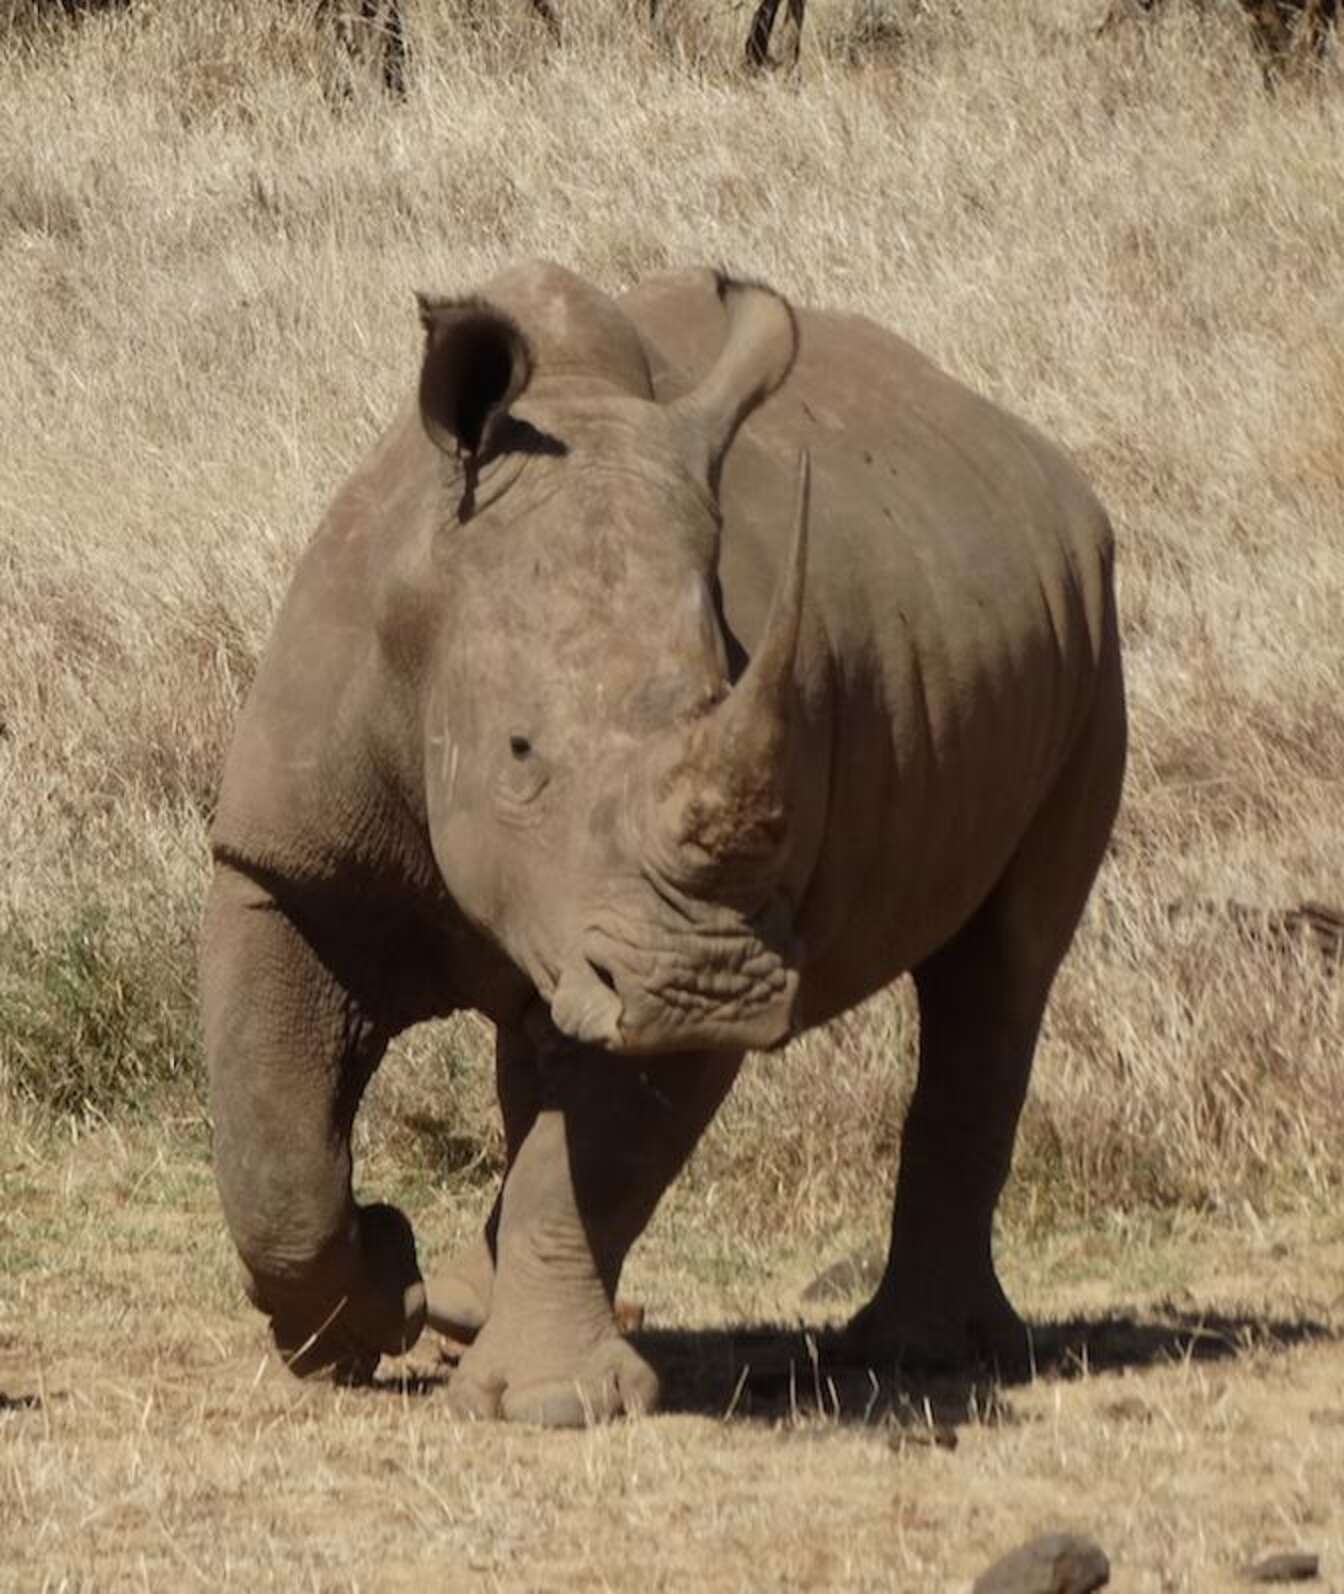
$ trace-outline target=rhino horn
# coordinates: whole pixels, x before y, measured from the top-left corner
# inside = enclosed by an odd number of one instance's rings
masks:
[[[748,667],[728,699],[733,713],[776,728],[781,735],[787,721],[803,612],[808,541],[811,475],[810,454],[805,449],[799,452],[795,498],[794,530],[788,561],[774,595],[762,637]]]
[[[419,294],[416,301],[427,339],[418,392],[423,426],[430,439],[447,453],[475,457],[488,449],[492,427],[527,387],[534,364],[527,339],[509,316],[479,299],[447,300]]]
[[[705,723],[696,761],[702,787],[715,795],[710,800],[693,803],[688,832],[711,852],[770,857],[782,842],[787,818],[784,785],[795,692],[795,663],[801,634],[807,557],[811,460],[805,450],[799,456],[794,534],[788,562],[778,584],[760,641],[742,677]]]
[[[705,449],[704,457],[696,462],[712,489],[716,489],[721,462],[743,420],[782,383],[795,361],[799,336],[793,310],[783,298],[763,286],[718,275],[716,288],[728,320],[727,337],[716,361],[697,386],[668,407],[686,418],[696,450]]]

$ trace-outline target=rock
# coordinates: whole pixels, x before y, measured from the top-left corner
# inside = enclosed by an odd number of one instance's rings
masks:
[[[1315,1553],[1299,1552],[1286,1552],[1269,1555],[1247,1568],[1244,1575],[1247,1581],[1263,1583],[1279,1583],[1314,1580],[1319,1574],[1319,1558]]]
[[[1143,1400],[1135,1396],[1123,1396],[1106,1404],[1102,1408],[1104,1415],[1115,1421],[1123,1422],[1151,1423],[1153,1416],[1152,1408]]]
[[[1089,1594],[1109,1582],[1110,1566],[1105,1552],[1089,1537],[1070,1533],[1051,1533],[1031,1541],[998,1560],[974,1583],[972,1594]]]
[[[888,1437],[888,1447],[898,1454],[908,1449],[931,1448],[956,1449],[958,1444],[957,1432],[950,1424],[936,1422],[931,1424],[900,1426]]]
[[[842,1298],[870,1291],[875,1288],[883,1273],[883,1259],[875,1253],[857,1253],[833,1263],[802,1290],[801,1299],[806,1302]]]

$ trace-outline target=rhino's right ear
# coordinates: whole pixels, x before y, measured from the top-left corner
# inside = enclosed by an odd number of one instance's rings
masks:
[[[435,299],[418,293],[417,304],[427,339],[419,387],[420,412],[426,433],[437,446],[451,454],[477,457],[488,449],[491,429],[528,385],[534,364],[528,342],[510,316],[482,301]]]

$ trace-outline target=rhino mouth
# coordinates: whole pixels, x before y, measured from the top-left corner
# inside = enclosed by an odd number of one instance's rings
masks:
[[[581,950],[565,964],[549,1000],[549,1020],[555,1031],[572,1041],[632,1055],[703,1049],[774,1049],[792,1035],[799,979],[794,962],[754,936],[715,937],[706,945],[638,951],[592,931],[583,940]]]

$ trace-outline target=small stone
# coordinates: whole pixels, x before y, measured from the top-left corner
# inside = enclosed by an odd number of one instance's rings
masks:
[[[972,1594],[1089,1594],[1109,1582],[1110,1566],[1107,1557],[1098,1545],[1088,1537],[1070,1533],[1051,1533],[1032,1540],[994,1563],[974,1584]]]
[[[1244,1575],[1247,1581],[1263,1583],[1281,1583],[1313,1580],[1319,1576],[1319,1558],[1315,1553],[1299,1552],[1284,1552],[1267,1556],[1247,1568]]]
[[[801,1291],[801,1299],[807,1303],[847,1297],[871,1291],[880,1279],[883,1271],[883,1259],[875,1253],[856,1253],[829,1266]]]
[[[1151,1407],[1143,1400],[1134,1396],[1123,1396],[1106,1404],[1102,1409],[1105,1415],[1115,1421],[1147,1423],[1152,1422],[1153,1414]]]
[[[941,1448],[951,1450],[957,1448],[958,1438],[955,1428],[945,1423],[901,1426],[889,1436],[888,1445],[896,1453],[913,1448]]]

